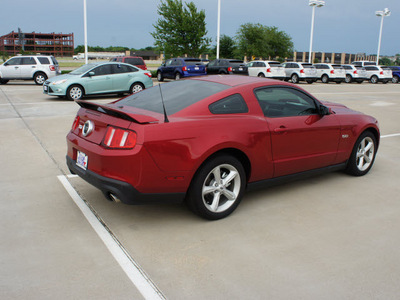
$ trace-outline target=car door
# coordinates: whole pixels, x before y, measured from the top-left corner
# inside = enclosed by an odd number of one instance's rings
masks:
[[[255,94],[263,110],[266,120],[268,124],[271,138],[271,144],[274,166],[274,177],[277,177],[286,175],[324,167],[334,164],[336,157],[340,139],[340,126],[335,114],[321,116],[318,112],[318,107],[316,101],[300,90],[290,87],[266,87],[255,90]]]
[[[175,67],[174,64],[174,59],[170,59],[166,61],[165,66],[161,69],[163,69],[163,76],[167,78],[174,78],[174,76],[173,72]]]
[[[37,63],[34,57],[23,57],[21,58],[20,73],[20,78],[23,79],[29,79],[33,78],[33,74],[36,72],[37,68]]]
[[[133,67],[122,64],[113,64],[112,67],[113,74],[112,77],[113,86],[113,90],[118,92],[119,91],[123,92],[124,91],[129,91],[130,86],[133,82],[133,78],[138,69],[137,69]]]
[[[21,62],[21,58],[17,57],[13,57],[15,58],[12,58],[6,62],[1,66],[1,75],[3,79],[19,79],[20,77],[21,71],[20,73]]]
[[[207,66],[207,74],[217,74],[218,72],[218,66],[219,60],[216,60],[209,62]]]
[[[86,94],[107,93],[113,91],[112,74],[111,66],[110,64],[107,64],[96,67],[89,72],[84,75],[84,79],[83,81]]]

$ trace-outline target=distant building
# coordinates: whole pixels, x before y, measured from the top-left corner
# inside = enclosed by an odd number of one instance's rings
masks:
[[[55,33],[22,33],[21,31],[17,32],[12,31],[11,33],[0,37],[0,52],[5,52],[12,56],[22,53],[21,51],[37,54],[50,55],[61,57],[68,56],[72,57],[74,52],[74,37],[73,33],[69,34]]]

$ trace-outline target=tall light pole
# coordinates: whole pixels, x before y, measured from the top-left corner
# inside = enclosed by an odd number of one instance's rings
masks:
[[[218,0],[218,9],[217,26],[217,49],[216,58],[219,59],[220,45],[220,12],[221,4],[221,0]]]
[[[391,13],[389,9],[387,8],[386,8],[382,11],[376,11],[376,16],[381,17],[380,33],[379,36],[378,48],[377,55],[376,64],[379,65],[379,60],[381,44],[382,32],[383,27],[383,23],[384,17],[390,16]]]
[[[89,63],[88,62],[88,54],[87,37],[87,15],[86,4],[86,0],[84,0],[84,39],[85,57],[85,64]]]
[[[313,36],[314,26],[315,8],[317,7],[321,7],[325,5],[325,1],[321,0],[309,0],[309,6],[313,7],[312,8],[312,12],[311,31],[310,39],[309,58],[309,63],[312,63],[312,52]]]

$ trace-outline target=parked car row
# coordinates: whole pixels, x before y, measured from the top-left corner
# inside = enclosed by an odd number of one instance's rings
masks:
[[[324,83],[334,82],[339,83],[345,82],[348,83],[354,82],[361,83],[368,80],[372,83],[376,83],[381,82],[386,83],[390,81],[398,84],[400,76],[399,72],[400,67],[387,67],[377,66],[375,62],[362,61],[344,65],[325,63],[318,63],[314,64],[303,62],[289,62],[281,63],[277,61],[254,60],[246,64],[244,61],[233,59],[217,59],[210,62],[205,66],[201,59],[191,58],[170,58],[157,69],[157,80],[162,81],[166,78],[178,80],[183,77],[188,77],[212,74],[236,74],[263,77],[288,81],[290,80],[294,83],[304,81],[310,84],[319,80]]]

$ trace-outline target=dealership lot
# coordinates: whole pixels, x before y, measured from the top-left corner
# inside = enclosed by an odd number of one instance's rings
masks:
[[[69,175],[65,162],[66,148],[65,137],[71,126],[78,107],[76,103],[43,95],[41,87],[29,82],[12,82],[0,86],[0,158],[2,169],[0,176],[1,208],[0,224],[3,228],[0,248],[1,260],[1,285],[0,298],[5,299],[52,299],[56,297],[63,299],[139,299],[143,298],[196,299],[397,299],[400,292],[400,242],[398,238],[400,206],[400,158],[400,85],[390,84],[300,84],[321,100],[338,102],[376,117],[380,123],[382,137],[375,165],[369,174],[359,178],[351,177],[340,172],[323,175],[247,194],[238,209],[228,218],[214,222],[205,221],[195,216],[183,205],[130,206],[108,202],[99,191],[79,178]],[[105,96],[86,101],[107,102],[118,98]],[[90,208],[87,213],[81,213],[88,204]],[[120,254],[113,251],[116,244]]]

